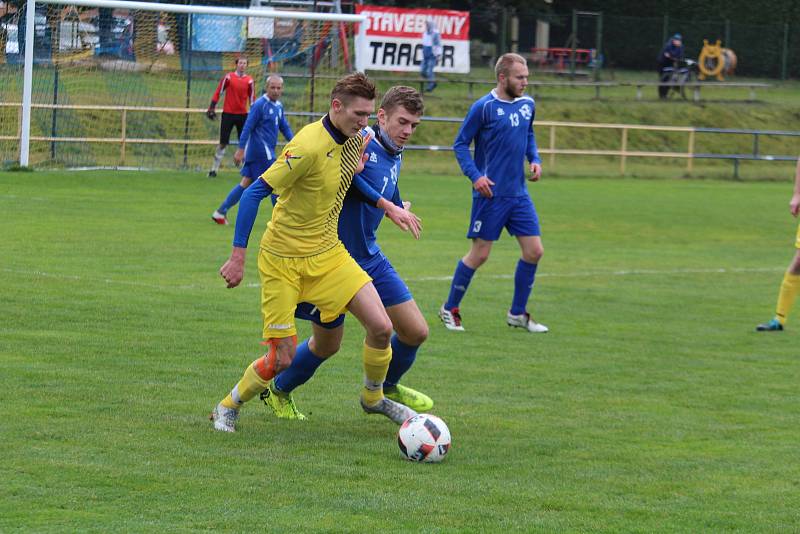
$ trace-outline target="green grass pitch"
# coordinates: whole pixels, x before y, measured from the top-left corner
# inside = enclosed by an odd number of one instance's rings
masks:
[[[361,378],[361,327],[349,317],[342,350],[295,397],[308,422],[277,421],[257,401],[245,406],[236,435],[214,433],[206,416],[261,350],[255,246],[270,212],[263,209],[251,242],[244,286],[228,291],[216,272],[229,252],[233,228],[214,225],[208,217],[237,179],[231,172],[213,180],[190,173],[82,172],[0,173],[0,385],[3,413],[0,425],[0,531],[278,531],[525,532],[792,531],[800,526],[799,318],[780,334],[755,334],[754,325],[771,318],[782,274],[792,255],[796,223],[787,212],[791,184],[547,177],[530,187],[543,224],[545,252],[532,298],[532,311],[552,332],[537,337],[504,325],[518,248],[506,235],[474,279],[462,306],[466,333],[447,333],[435,318],[457,259],[465,253],[470,194],[465,178],[425,173],[419,165],[406,169],[400,188],[425,223],[420,242],[385,223],[380,234],[384,249],[410,287],[430,323],[431,333],[405,383],[429,393],[453,434],[453,449],[442,465],[420,465],[401,461],[395,441],[396,427],[382,417],[362,415],[357,399]]]

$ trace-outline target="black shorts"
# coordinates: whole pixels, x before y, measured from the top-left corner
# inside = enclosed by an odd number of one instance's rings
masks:
[[[237,128],[237,138],[240,137],[248,114],[232,114],[223,112],[221,116],[220,133],[220,145],[226,145],[230,144],[230,136],[234,126]]]

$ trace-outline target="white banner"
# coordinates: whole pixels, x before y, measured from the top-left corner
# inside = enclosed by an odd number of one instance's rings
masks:
[[[248,38],[257,38],[272,39],[274,36],[274,18],[256,17],[248,17]],[[274,9],[270,8],[251,7],[252,10],[258,9],[267,12],[274,12]]]
[[[470,69],[469,12],[431,9],[409,9],[356,5],[356,14],[367,15],[367,22],[359,25],[355,41],[356,68],[361,71],[378,70],[420,72],[423,58],[422,37],[426,20],[432,20],[441,34],[442,53],[435,68],[435,72],[454,73],[468,73]]]

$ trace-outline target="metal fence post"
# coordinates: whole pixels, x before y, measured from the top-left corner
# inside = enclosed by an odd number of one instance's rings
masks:
[[[506,45],[507,37],[508,15],[507,10],[509,8],[501,8],[501,14],[500,21],[498,31],[497,54],[498,56],[502,54],[507,49]]]
[[[576,54],[578,35],[578,19],[577,10],[573,9],[572,14],[572,40],[570,60],[570,71],[571,79],[574,80],[576,67]]]
[[[693,164],[695,145],[695,131],[691,130],[689,133],[689,138],[688,143],[687,152],[689,156],[687,159],[687,174],[691,174],[693,168]]]
[[[730,20],[726,18],[724,21],[724,47],[729,48],[731,48],[730,38]]]
[[[121,118],[121,142],[120,163],[121,167],[125,165],[126,151],[126,135],[127,113],[127,108],[123,108]],[[184,167],[186,164],[185,159],[186,155],[184,151]],[[188,145],[184,145],[185,148]]]
[[[784,26],[783,41],[782,57],[781,76],[781,80],[787,80],[788,51],[789,31],[789,24],[785,22]]]
[[[556,137],[556,126],[551,124],[550,131],[550,165],[551,169],[555,167],[555,159],[556,153],[555,155]]]
[[[599,79],[599,69],[602,68],[601,59],[605,59],[602,55],[602,43],[603,21],[603,13],[602,11],[597,14],[596,29],[596,52],[594,72],[594,79],[596,83]],[[598,91],[598,98],[599,96],[599,89]]]
[[[192,14],[187,14],[184,29],[185,41],[184,52],[186,56],[187,69],[185,97],[185,107],[187,111],[184,117],[184,139],[189,140],[190,122],[190,116],[188,112],[191,104],[192,58],[193,54],[192,47]],[[183,149],[183,169],[188,168],[188,144],[184,144]],[[122,156],[124,162],[124,140]],[[123,121],[125,121],[125,113],[123,110]],[[125,132],[123,128],[123,140]]]
[[[54,106],[58,104],[59,67],[59,61],[54,61],[54,82],[52,101],[54,108],[52,109],[51,120],[51,137],[57,137],[57,122],[58,108]],[[56,142],[51,140],[50,153],[51,160],[55,160],[56,156]],[[60,39],[60,29],[57,35]]]
[[[511,16],[510,23],[510,51],[514,53],[519,53],[519,17],[515,14]]]

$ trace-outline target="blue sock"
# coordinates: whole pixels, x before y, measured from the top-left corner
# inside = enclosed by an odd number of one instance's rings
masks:
[[[514,293],[510,313],[516,315],[520,315],[526,312],[526,306],[533,286],[538,264],[528,263],[521,259],[518,262],[514,279]]]
[[[410,368],[414,363],[419,346],[414,346],[408,345],[399,340],[397,334],[394,334],[391,339],[392,355],[386,378],[384,383],[384,387],[397,385],[402,377]]]
[[[297,347],[294,357],[290,366],[275,377],[274,382],[275,387],[280,391],[284,393],[291,393],[294,389],[307,382],[314,374],[316,369],[326,360],[313,354],[308,345],[308,338]]]
[[[470,282],[476,270],[470,268],[463,263],[463,261],[459,260],[453,278],[450,291],[447,302],[445,304],[445,308],[449,310],[453,308],[457,308],[466,292]]]
[[[238,203],[245,189],[238,183],[229,193],[226,199],[220,206],[217,211],[225,215],[229,209]]]

